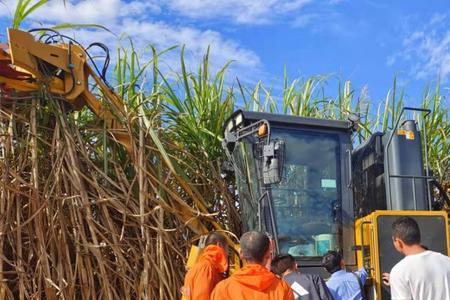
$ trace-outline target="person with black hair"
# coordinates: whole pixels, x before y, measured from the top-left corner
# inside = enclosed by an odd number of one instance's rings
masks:
[[[323,279],[317,275],[300,273],[297,267],[294,257],[288,254],[282,254],[274,257],[271,264],[271,271],[284,279],[288,283],[289,283],[294,293],[295,300],[331,300],[333,299]]]
[[[391,286],[391,299],[396,300],[450,300],[450,261],[449,257],[433,251],[427,250],[421,245],[421,235],[418,223],[412,217],[400,217],[392,224],[392,237],[394,246],[397,251],[405,256],[402,260],[397,263],[392,269],[390,274],[383,274],[383,279]]]
[[[205,241],[205,246],[202,250],[198,259],[194,266],[188,271],[185,277],[184,285],[181,289],[183,300],[210,300],[210,295],[216,284],[224,278],[223,274],[228,270],[228,243],[223,235],[217,232],[212,232],[207,237]]]
[[[331,276],[326,283],[328,288],[333,296],[334,300],[365,300],[364,289],[364,284],[368,275],[367,271],[363,268],[356,272],[352,273],[345,270],[345,262],[342,257],[341,254],[335,251],[328,251],[322,259],[322,265],[331,275]]]
[[[252,300],[256,299],[261,300],[294,300],[293,292],[287,283],[279,278],[265,267],[271,259],[272,251],[269,237],[265,233],[254,231],[244,233],[240,240],[240,244],[241,248],[240,253],[241,258],[247,262],[246,266],[232,274],[229,278],[222,281],[215,287],[211,296],[211,300]]]

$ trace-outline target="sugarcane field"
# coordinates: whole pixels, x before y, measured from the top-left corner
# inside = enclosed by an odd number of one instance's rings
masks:
[[[398,2],[393,1],[303,0],[193,0],[0,0],[0,300],[9,299],[292,300],[450,300],[450,15],[450,4],[446,0]]]

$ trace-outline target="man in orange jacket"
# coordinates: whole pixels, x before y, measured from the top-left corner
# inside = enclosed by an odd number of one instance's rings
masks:
[[[218,233],[214,232],[206,237],[205,247],[202,251],[196,263],[187,273],[185,277],[184,285],[182,288],[183,300],[209,300],[212,291],[218,282],[224,278],[223,274],[228,268],[228,261],[227,257],[228,245],[224,236]]]
[[[287,283],[282,280],[269,271],[265,266],[271,257],[270,240],[266,235],[260,232],[252,231],[246,233],[242,236],[240,241],[241,251],[241,258],[247,261],[247,265],[235,273],[229,278],[222,281],[215,287],[211,296],[211,300],[252,300],[256,299],[261,300],[294,300],[293,292]]]

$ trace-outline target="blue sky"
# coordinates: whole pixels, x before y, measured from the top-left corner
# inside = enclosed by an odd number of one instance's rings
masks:
[[[357,95],[365,86],[371,99],[381,101],[392,86],[393,79],[396,75],[399,85],[405,88],[407,104],[414,105],[419,98],[424,87],[440,78],[444,88],[449,86],[450,66],[450,4],[449,0],[409,1],[381,0],[227,0],[133,0],[104,0],[66,1],[66,7],[58,0],[52,0],[37,13],[30,16],[28,26],[34,26],[63,23],[93,23],[105,25],[118,35],[129,34],[139,48],[152,43],[161,49],[174,45],[186,44],[189,66],[196,67],[207,47],[211,45],[213,68],[217,69],[230,59],[234,61],[229,77],[237,77],[250,84],[260,80],[276,91],[281,89],[284,66],[291,78],[315,75],[331,75],[327,95],[336,96],[336,80],[351,80]],[[97,41],[105,42],[113,48],[118,40],[108,32],[82,30],[74,34],[85,43]],[[0,6],[0,26],[2,34],[10,19],[11,10],[17,0],[3,0]],[[177,53],[172,53],[163,57],[168,67],[177,66]],[[5,36],[1,34],[0,39],[4,41]]]

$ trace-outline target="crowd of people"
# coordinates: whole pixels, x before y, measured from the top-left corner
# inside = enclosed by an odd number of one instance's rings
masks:
[[[184,300],[318,300],[366,300],[364,288],[365,282],[369,275],[367,270],[363,268],[355,272],[347,272],[344,259],[338,251],[328,251],[322,259],[322,266],[331,275],[326,281],[318,275],[304,274],[300,272],[294,257],[288,254],[282,254],[272,257],[272,249],[270,239],[264,232],[251,231],[242,235],[240,242],[240,258],[245,261],[245,266],[235,272],[225,280],[224,275],[228,267],[228,245],[224,236],[216,232],[211,233],[206,239],[204,248],[195,265],[187,272],[181,293]],[[392,238],[395,249],[405,257],[396,264],[389,273],[383,273],[382,278],[384,283],[390,290],[392,300],[450,300],[450,257],[429,250],[421,244],[421,238],[418,223],[411,217],[401,217],[392,224]]]

